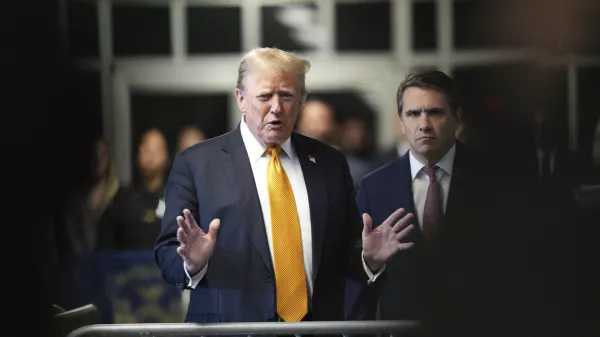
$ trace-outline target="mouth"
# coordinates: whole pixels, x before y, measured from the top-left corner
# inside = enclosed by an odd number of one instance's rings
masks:
[[[285,124],[281,121],[277,120],[269,122],[267,124],[273,127],[280,127],[284,125]]]
[[[425,136],[417,138],[418,141],[424,141],[435,140],[435,137],[431,136]]]

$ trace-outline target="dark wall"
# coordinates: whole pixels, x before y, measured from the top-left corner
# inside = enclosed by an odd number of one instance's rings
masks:
[[[59,215],[62,202],[74,186],[79,184],[84,175],[85,162],[89,156],[91,134],[88,129],[93,122],[72,96],[74,88],[79,88],[65,51],[65,45],[60,33],[58,0],[41,0],[12,3],[17,6],[6,6],[3,13],[14,20],[3,21],[2,32],[8,35],[3,41],[3,57],[9,58],[4,64],[3,81],[6,85],[2,91],[3,160],[3,194],[7,200],[3,206],[8,210],[3,218],[3,242],[1,246],[3,259],[2,305],[9,313],[2,322],[4,331],[15,330],[11,335],[20,336],[45,335],[51,336],[51,305],[53,298],[56,261],[54,233],[54,225],[60,221]]]

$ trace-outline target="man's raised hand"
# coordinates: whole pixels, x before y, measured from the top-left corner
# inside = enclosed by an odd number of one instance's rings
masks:
[[[192,214],[188,209],[184,209],[183,216],[178,216],[176,220],[179,227],[177,231],[177,238],[181,245],[177,249],[178,254],[181,255],[184,261],[184,265],[190,275],[198,273],[206,264],[212,255],[214,250],[220,225],[220,219],[215,219],[210,223],[207,235],[198,225]]]
[[[362,241],[365,261],[371,270],[378,270],[386,262],[399,251],[409,249],[414,244],[411,242],[402,242],[414,227],[412,223],[414,220],[414,215],[406,212],[402,207],[393,213],[379,226],[373,229],[371,216],[367,213],[363,214],[363,226]]]

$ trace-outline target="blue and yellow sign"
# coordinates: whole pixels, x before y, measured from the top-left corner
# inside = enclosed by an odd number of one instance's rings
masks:
[[[154,260],[153,252],[116,252],[114,253],[98,253],[75,257],[70,260],[65,274],[66,279],[63,284],[66,288],[66,302],[72,307],[93,303],[102,311],[103,323],[172,323],[183,322],[183,308],[181,300],[181,291],[163,281]]]

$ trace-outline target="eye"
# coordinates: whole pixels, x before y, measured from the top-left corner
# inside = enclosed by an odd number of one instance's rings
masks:
[[[294,96],[291,94],[281,94],[281,99],[285,101],[289,101],[293,100]]]
[[[258,94],[257,99],[260,101],[264,102],[269,100],[270,99],[270,95],[268,94],[261,94],[263,95],[259,95]]]

